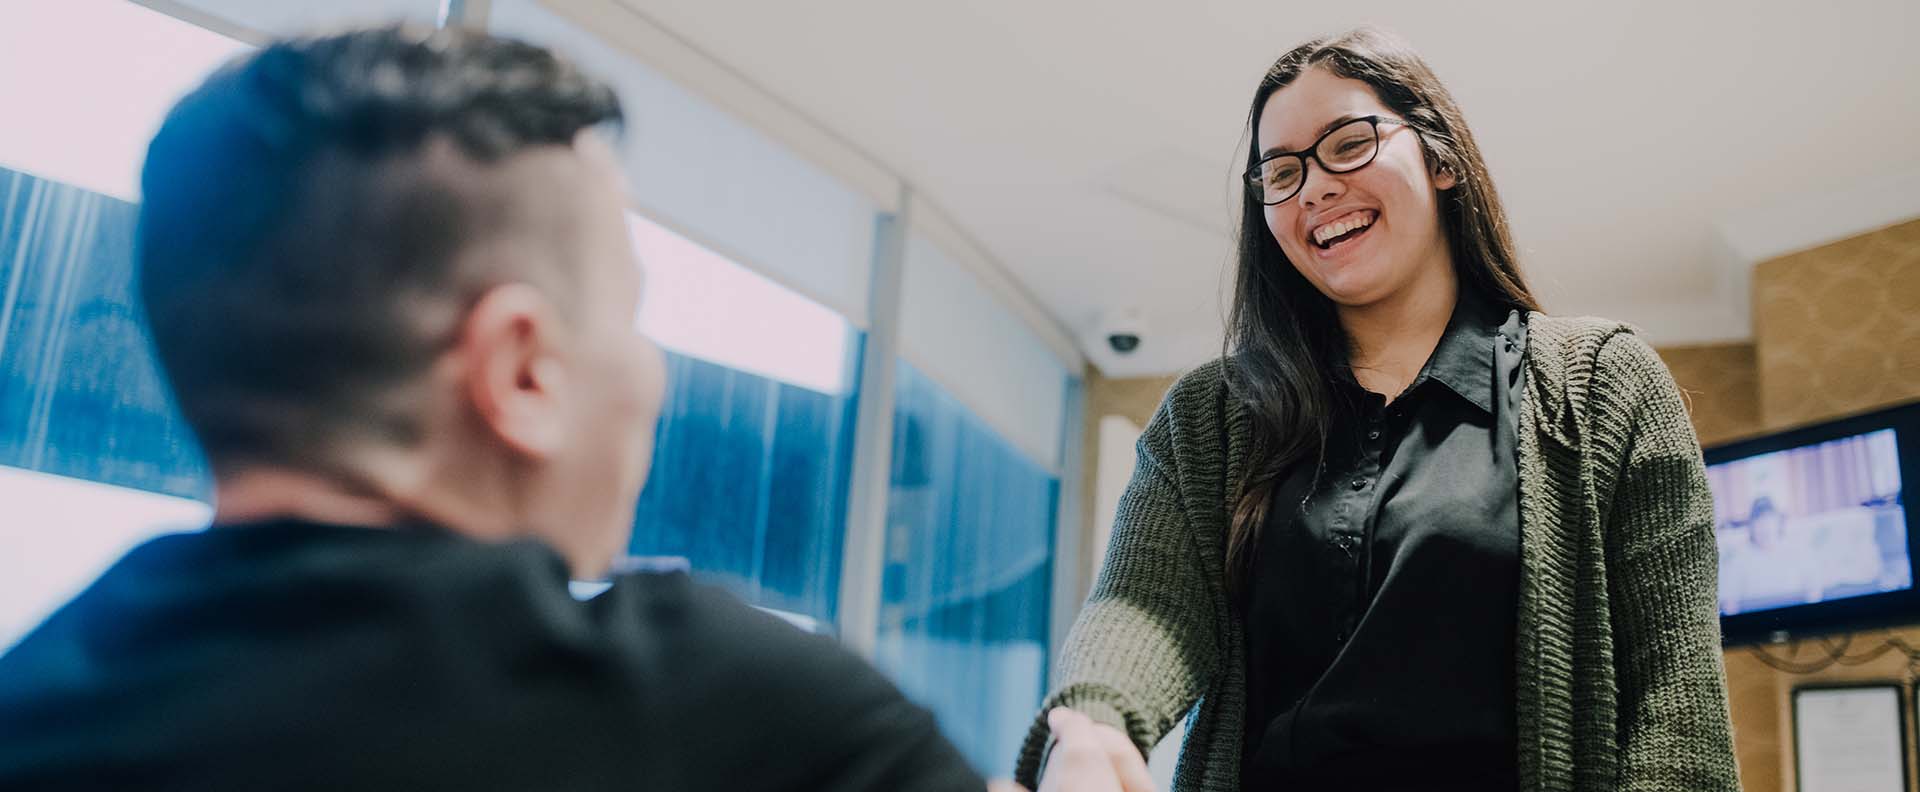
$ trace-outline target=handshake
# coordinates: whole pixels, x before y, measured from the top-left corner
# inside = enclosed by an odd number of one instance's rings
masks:
[[[1040,780],[1040,792],[1154,792],[1154,785],[1145,760],[1127,736],[1110,726],[1096,723],[1079,712],[1063,707],[1056,707],[1048,712],[1048,722],[1054,737],[1054,743]],[[1024,788],[1011,782],[995,782],[988,792],[1025,792]]]

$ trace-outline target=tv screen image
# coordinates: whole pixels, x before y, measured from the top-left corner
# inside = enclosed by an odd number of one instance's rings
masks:
[[[1720,565],[1720,610],[1723,615],[1749,613],[1912,589],[1913,579],[1904,511],[1897,430],[1888,428],[1709,465],[1707,473],[1715,504],[1715,526]]]

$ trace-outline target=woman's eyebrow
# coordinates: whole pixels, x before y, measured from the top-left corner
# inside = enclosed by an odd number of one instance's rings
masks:
[[[1356,113],[1345,113],[1322,126],[1315,134],[1316,140],[1340,125],[1364,116],[1366,114]],[[1262,152],[1260,156],[1264,159],[1277,153],[1297,153],[1298,149],[1289,150],[1278,147],[1272,147]]]

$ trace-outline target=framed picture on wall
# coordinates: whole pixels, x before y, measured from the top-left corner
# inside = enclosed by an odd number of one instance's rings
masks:
[[[1793,690],[1793,723],[1798,792],[1903,792],[1906,788],[1906,732],[1902,706],[1903,696],[1900,686],[1889,683],[1830,686],[1807,686]]]

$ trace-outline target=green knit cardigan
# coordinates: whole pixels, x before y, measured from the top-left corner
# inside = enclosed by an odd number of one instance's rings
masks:
[[[1738,790],[1718,626],[1713,511],[1701,453],[1680,392],[1656,353],[1622,324],[1595,319],[1550,317],[1530,315],[1519,441],[1521,572],[1517,612],[1517,755],[1521,790],[1714,792]],[[1103,569],[1061,652],[1054,688],[1017,758],[1016,779],[1033,788],[1049,740],[1044,709],[1065,705],[1122,730],[1145,753],[1194,707],[1173,787],[1179,792],[1238,792],[1245,699],[1245,628],[1224,587],[1223,548],[1234,489],[1247,461],[1251,430],[1248,410],[1227,393],[1220,360],[1189,373],[1173,386],[1139,441],[1137,469],[1119,508]]]

